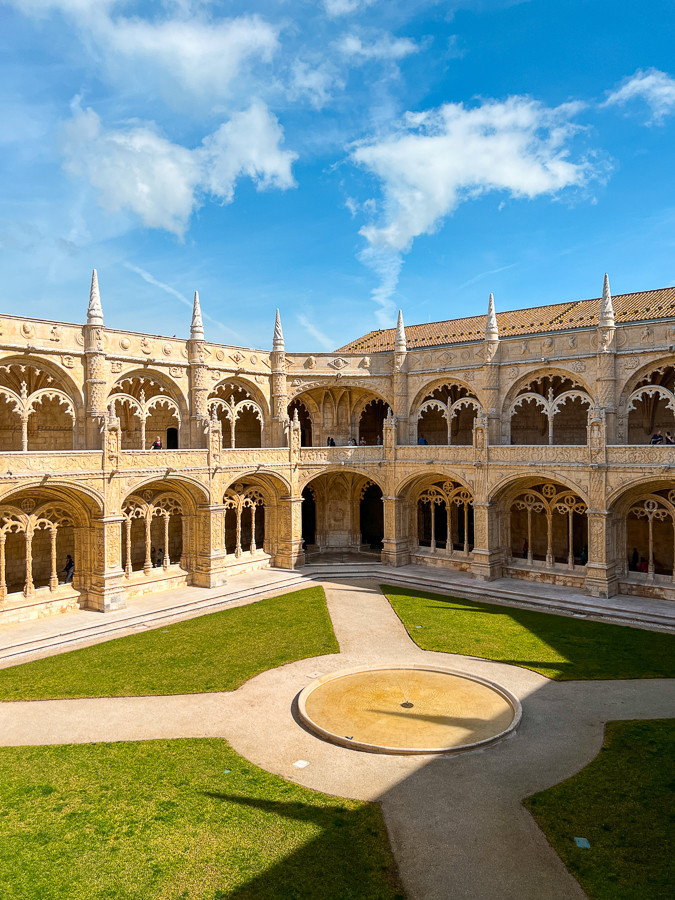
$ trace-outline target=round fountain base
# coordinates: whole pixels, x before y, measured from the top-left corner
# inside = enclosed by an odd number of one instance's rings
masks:
[[[319,736],[333,743],[365,751],[394,754],[420,754],[457,752],[475,749],[502,739],[518,726],[522,712],[518,699],[501,686],[474,676],[439,667],[420,665],[376,665],[344,670],[318,678],[303,690],[298,699],[299,715],[304,724]]]

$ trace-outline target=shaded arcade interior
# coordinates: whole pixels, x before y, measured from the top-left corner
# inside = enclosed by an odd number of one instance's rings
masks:
[[[345,550],[379,553],[383,548],[384,528],[383,495],[380,486],[365,476],[355,473],[342,471],[319,476],[306,485],[302,492],[302,541],[308,557],[325,551]]]

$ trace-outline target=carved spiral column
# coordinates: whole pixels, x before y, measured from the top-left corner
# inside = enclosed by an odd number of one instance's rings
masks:
[[[125,520],[126,555],[125,574],[126,578],[131,578],[132,572],[132,560],[131,556],[132,552],[132,544],[131,539],[132,521],[130,517]]]
[[[0,533],[0,602],[5,601],[7,597],[6,574],[6,559],[5,554],[6,534],[4,531]]]
[[[170,515],[164,515],[164,552],[162,561],[162,565],[164,572],[168,569],[170,560],[169,553],[169,533]]]
[[[208,427],[208,415],[207,400],[209,391],[208,380],[208,370],[205,364],[205,345],[203,341],[191,339],[187,341],[189,369],[191,438],[191,446],[196,449],[204,446],[206,438],[205,431]]]
[[[553,546],[553,513],[551,509],[548,509],[546,513],[547,519],[547,540],[546,563],[546,567],[552,567],[554,563]]]
[[[288,397],[285,352],[280,350],[273,350],[270,355],[271,369],[272,432],[271,436],[272,446],[284,447],[285,439],[285,429],[287,417]]]
[[[51,569],[49,585],[50,592],[56,590],[58,586],[57,561],[57,530],[58,526],[55,523],[50,530]]]
[[[25,532],[25,581],[23,593],[26,598],[31,597],[34,593],[34,586],[32,572],[32,548],[33,532],[32,528],[27,528]]]
[[[251,507],[251,532],[250,551],[252,555],[255,552],[256,548],[255,530],[256,522],[256,504],[252,502]]]
[[[104,330],[101,326],[85,325],[83,329],[85,352],[85,377],[87,446],[91,449],[99,449],[101,439],[100,434],[101,424],[105,421],[107,394],[106,357],[104,349]]]
[[[151,546],[151,533],[152,509],[147,509],[145,516],[145,557],[143,571],[146,576],[150,574],[152,569]]]

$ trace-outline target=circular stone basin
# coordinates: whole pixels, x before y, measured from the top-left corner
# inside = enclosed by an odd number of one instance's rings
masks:
[[[316,734],[336,744],[373,752],[400,754],[457,752],[483,746],[502,738],[517,727],[522,713],[519,700],[503,688],[480,678],[432,666],[410,665],[401,668],[391,665],[378,665],[345,670],[316,679],[301,692],[297,701],[301,720]]]

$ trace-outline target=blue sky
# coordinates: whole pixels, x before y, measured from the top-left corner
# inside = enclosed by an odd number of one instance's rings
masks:
[[[602,0],[268,0],[213,2],[209,0],[0,0],[0,262],[3,312],[80,322],[85,314],[91,268],[98,269],[107,326],[180,336],[188,334],[192,291],[199,289],[209,340],[269,347],[276,306],[280,307],[288,349],[330,350],[371,329],[393,325],[399,306],[408,324],[482,313],[492,290],[499,310],[598,296],[607,270],[614,294],[675,284],[675,5],[669,0],[606,2]]]

